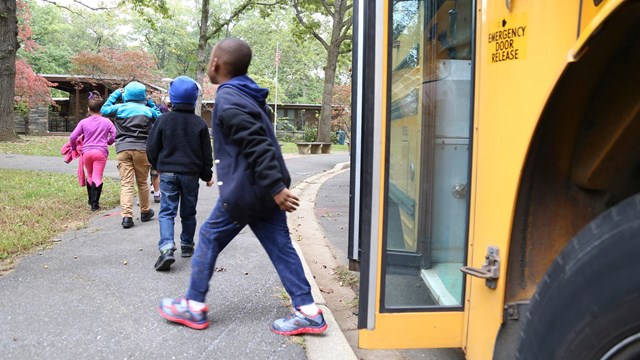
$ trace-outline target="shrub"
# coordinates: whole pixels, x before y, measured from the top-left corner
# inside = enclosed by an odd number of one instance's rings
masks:
[[[308,126],[305,126],[304,131],[304,141],[307,142],[315,142],[317,138],[317,128]]]
[[[334,144],[338,144],[338,133],[335,131],[333,131],[329,134],[331,134],[331,143]]]

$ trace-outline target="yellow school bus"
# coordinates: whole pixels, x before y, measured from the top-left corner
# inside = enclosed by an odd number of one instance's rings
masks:
[[[604,0],[361,0],[354,2],[353,125],[350,249],[351,266],[360,270],[359,346],[366,349],[411,348],[461,348],[469,359],[640,359],[640,74],[640,1]]]

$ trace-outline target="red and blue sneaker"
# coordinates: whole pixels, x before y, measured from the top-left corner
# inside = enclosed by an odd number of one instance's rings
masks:
[[[284,318],[276,320],[272,325],[272,331],[277,334],[284,335],[313,334],[318,334],[323,332],[328,328],[320,309],[315,316],[309,316],[297,310]]]
[[[183,298],[179,298],[173,299],[169,298],[165,298],[161,300],[158,310],[162,317],[172,322],[178,323],[191,328],[199,330],[206,329],[210,323],[207,317],[207,312],[208,310],[206,306],[202,309],[198,311],[192,309],[189,305],[187,299]]]

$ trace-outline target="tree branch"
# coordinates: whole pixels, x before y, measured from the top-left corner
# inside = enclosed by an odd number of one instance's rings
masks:
[[[209,39],[213,37],[219,33],[223,28],[227,26],[238,17],[249,7],[252,5],[252,0],[246,0],[241,4],[240,4],[228,18],[224,21],[220,23],[207,35]]]
[[[255,5],[264,6],[274,6],[279,4],[279,1],[277,0],[272,3],[266,3],[256,2]]]
[[[293,6],[295,10],[295,14],[297,19],[303,28],[304,28],[311,33],[311,35],[319,41],[325,49],[327,52],[329,49],[329,44],[315,31],[311,28],[303,18],[299,7],[299,2],[298,0],[294,0],[293,2]]]
[[[118,7],[93,7],[83,3],[82,1],[78,0],[73,0],[74,3],[94,11],[113,10],[117,8]],[[68,11],[74,14],[79,15],[80,15],[78,12],[68,6],[63,5],[53,0],[42,0],[43,2],[51,4],[57,7]]]
[[[42,0],[43,2],[51,4],[61,9],[63,9],[69,11],[69,12],[74,14],[79,15],[79,13],[66,6],[61,5],[54,1],[48,0]]]
[[[338,38],[338,41],[340,44],[345,41],[351,39],[351,36],[347,33],[344,34],[339,37],[341,38]]]
[[[349,17],[348,19],[343,22],[340,26],[341,28],[341,33],[343,29],[344,31],[344,36],[348,32],[351,27],[353,23],[353,17]]]
[[[331,9],[327,1],[325,0],[321,0],[321,2],[323,6],[332,19],[334,17],[334,13]]]

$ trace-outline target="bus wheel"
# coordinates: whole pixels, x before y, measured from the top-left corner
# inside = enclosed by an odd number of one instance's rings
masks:
[[[569,243],[550,267],[531,301],[517,345],[517,359],[523,360],[536,359],[640,359],[640,194],[636,194],[603,213],[577,234]]]

